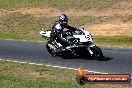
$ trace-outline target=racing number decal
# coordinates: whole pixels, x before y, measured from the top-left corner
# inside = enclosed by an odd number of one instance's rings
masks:
[[[90,40],[90,36],[88,35],[86,35],[85,38],[89,40]]]

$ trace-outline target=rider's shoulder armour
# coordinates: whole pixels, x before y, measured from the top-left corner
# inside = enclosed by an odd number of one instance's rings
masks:
[[[61,30],[63,30],[63,28],[60,23],[59,21],[56,21],[54,25],[54,29]]]

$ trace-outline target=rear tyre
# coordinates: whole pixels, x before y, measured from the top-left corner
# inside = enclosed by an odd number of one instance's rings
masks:
[[[54,45],[49,42],[47,42],[46,46],[47,50],[53,57],[57,56],[57,53],[54,51],[55,50],[50,47],[48,46],[51,45],[54,47],[56,47]]]
[[[97,46],[94,46],[89,49],[91,49],[93,53],[92,58],[97,59],[100,61],[103,60],[103,54],[101,49]]]

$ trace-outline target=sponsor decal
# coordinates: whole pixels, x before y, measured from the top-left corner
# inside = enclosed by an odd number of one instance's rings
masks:
[[[120,84],[125,83],[130,83],[131,81],[131,76],[128,74],[87,74],[85,70],[83,70],[85,69],[80,66],[78,70],[78,74],[77,75],[76,80],[79,85],[83,85],[87,83],[122,83]]]

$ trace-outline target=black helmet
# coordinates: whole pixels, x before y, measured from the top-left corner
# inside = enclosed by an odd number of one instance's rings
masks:
[[[59,21],[65,24],[69,23],[68,22],[68,19],[66,15],[65,14],[61,14],[59,17]]]

